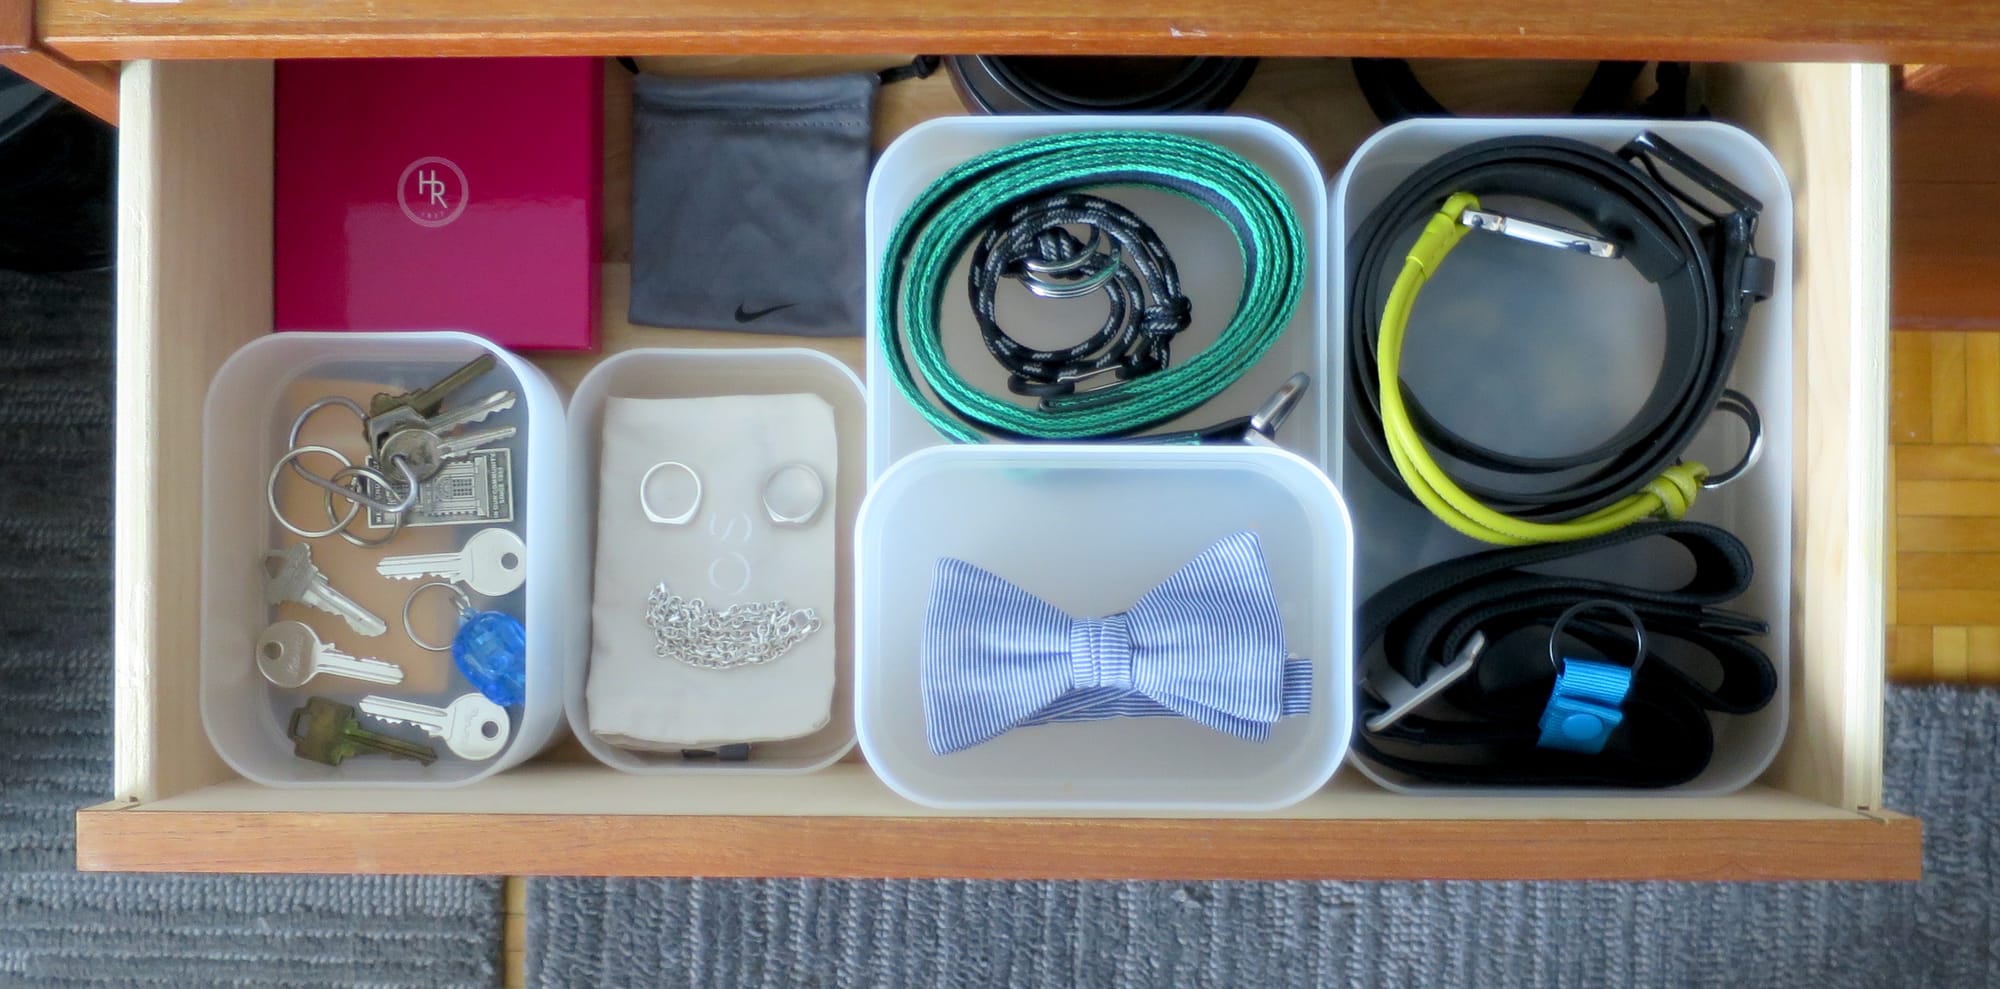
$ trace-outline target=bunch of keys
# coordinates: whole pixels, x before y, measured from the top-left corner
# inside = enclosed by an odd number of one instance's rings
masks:
[[[294,711],[289,722],[288,734],[295,744],[294,752],[298,757],[330,766],[337,766],[352,756],[370,753],[415,760],[428,767],[438,759],[432,747],[404,741],[363,728],[358,724],[354,707],[320,697],[311,697],[304,706]]]
[[[458,669],[486,698],[503,707],[510,707],[521,703],[524,696],[525,672],[525,628],[519,620],[503,612],[476,610],[465,592],[449,581],[430,581],[415,588],[405,603],[403,617],[405,630],[412,642],[424,649],[435,652],[450,652]],[[449,645],[440,646],[429,643],[415,632],[411,622],[411,607],[423,592],[433,588],[443,588],[451,594],[459,612],[460,627]]]

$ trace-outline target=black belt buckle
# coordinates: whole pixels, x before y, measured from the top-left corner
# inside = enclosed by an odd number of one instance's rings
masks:
[[[1740,328],[1752,305],[1769,297],[1775,289],[1776,263],[1755,253],[1755,230],[1764,207],[1761,201],[1656,133],[1647,130],[1634,138],[1619,152],[1620,157],[1642,168],[1651,178],[1691,210],[1708,218],[1712,225],[1705,231],[1720,284],[1720,293],[1726,323]],[[1728,208],[1729,212],[1720,212],[1668,181],[1660,168],[1662,164],[1685,176]]]

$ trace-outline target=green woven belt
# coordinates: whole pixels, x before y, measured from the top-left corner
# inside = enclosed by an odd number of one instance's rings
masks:
[[[1019,142],[967,161],[931,184],[904,215],[887,245],[875,310],[883,349],[899,390],[940,433],[960,442],[976,442],[989,436],[1053,440],[1119,437],[1138,433],[1183,415],[1213,398],[1256,363],[1288,325],[1305,281],[1307,258],[1301,227],[1282,189],[1258,167],[1224,147],[1205,140],[1156,132],[1094,130]],[[952,268],[998,213],[1022,199],[1110,186],[1154,188],[1177,194],[1208,208],[1234,231],[1245,276],[1236,311],[1214,344],[1183,363],[1106,387],[1046,398],[1032,407],[975,388],[952,368],[942,347],[940,313]]]

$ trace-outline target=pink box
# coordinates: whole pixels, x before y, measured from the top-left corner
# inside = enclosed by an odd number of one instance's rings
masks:
[[[438,59],[281,61],[276,66],[275,321],[278,330],[403,330],[462,329],[518,349],[589,349],[595,346],[602,160],[604,70],[597,59],[582,58]]]

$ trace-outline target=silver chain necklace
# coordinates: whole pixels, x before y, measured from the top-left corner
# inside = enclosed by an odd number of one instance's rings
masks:
[[[662,582],[649,595],[645,619],[654,636],[656,655],[703,669],[727,669],[764,664],[777,659],[822,627],[822,621],[812,608],[794,610],[783,600],[732,605],[717,612],[700,598],[682,598]]]

